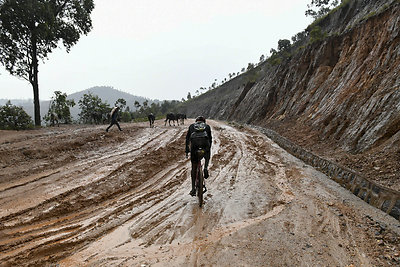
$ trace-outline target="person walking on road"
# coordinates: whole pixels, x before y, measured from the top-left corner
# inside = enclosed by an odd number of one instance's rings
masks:
[[[194,196],[196,191],[195,188],[196,171],[196,167],[200,159],[197,158],[195,151],[199,148],[203,148],[205,151],[204,159],[205,157],[204,172],[204,178],[206,179],[209,177],[208,168],[211,153],[210,152],[212,141],[211,127],[206,123],[205,117],[199,115],[196,119],[195,123],[190,125],[186,136],[186,145],[185,149],[186,155],[190,152],[190,157],[192,165],[191,174],[192,186],[192,190],[190,191],[190,195]],[[190,149],[188,148],[190,144]]]
[[[154,127],[155,115],[154,117],[153,113],[151,113],[148,115],[148,119],[150,124],[150,128],[153,128]]]
[[[117,125],[119,130],[122,131],[122,130],[117,120],[118,116],[119,107],[114,107],[111,111],[110,113],[111,117],[111,122],[109,126],[107,127],[106,131],[107,133],[109,129],[115,124]]]

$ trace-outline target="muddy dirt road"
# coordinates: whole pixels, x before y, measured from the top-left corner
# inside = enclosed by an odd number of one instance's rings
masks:
[[[113,128],[106,134],[104,126],[66,126],[23,132],[0,132],[0,266],[400,266],[400,226],[399,222],[360,200],[314,169],[288,154],[265,136],[254,130],[210,120],[213,132],[212,156],[204,206],[200,209],[196,198],[189,196],[190,162],[184,156],[184,140],[189,120],[185,126],[164,126],[164,121],[156,121],[156,127],[151,129],[146,123],[122,124],[123,132]]]

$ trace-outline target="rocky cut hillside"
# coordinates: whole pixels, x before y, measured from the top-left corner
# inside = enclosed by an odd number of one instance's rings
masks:
[[[289,53],[280,57],[278,61],[268,60],[253,70],[253,74],[244,74],[188,102],[184,108],[187,114],[191,116],[203,114],[207,117],[256,125],[272,129],[304,148],[344,166],[359,172],[366,177],[395,190],[400,190],[400,15],[400,0],[352,0],[343,1],[342,5],[323,18],[315,22],[306,29],[307,37],[299,44],[293,45]],[[311,38],[310,33],[314,29],[320,29],[322,38],[316,39]]]

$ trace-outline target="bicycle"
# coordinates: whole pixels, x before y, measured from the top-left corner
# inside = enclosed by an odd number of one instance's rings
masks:
[[[205,151],[203,148],[199,148],[195,151],[198,161],[196,168],[195,186],[196,192],[199,202],[199,206],[202,207],[203,203],[203,195],[207,190],[204,180],[202,165],[201,161],[204,157],[205,153]]]

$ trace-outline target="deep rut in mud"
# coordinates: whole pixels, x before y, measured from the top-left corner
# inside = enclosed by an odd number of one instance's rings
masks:
[[[156,128],[149,128],[143,123],[124,124],[122,133],[113,129],[108,133],[100,126],[80,128],[74,126],[20,133],[2,137],[0,147],[1,170],[0,175],[0,266],[22,266],[26,265],[47,266],[106,266],[249,266],[352,266],[392,266],[400,263],[399,222],[360,200],[311,167],[288,154],[269,139],[253,129],[211,121],[213,135],[212,156],[204,206],[200,209],[196,199],[189,196],[190,161],[184,156],[184,145],[187,126],[168,127],[161,121],[156,121]]]

